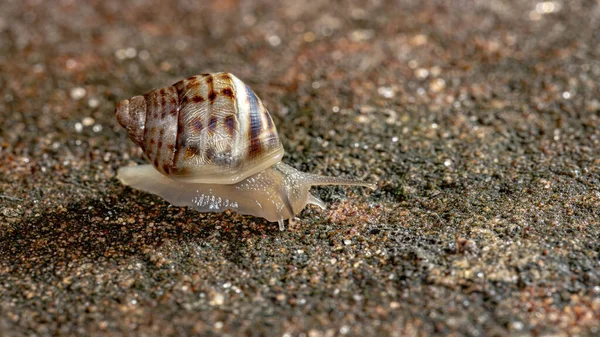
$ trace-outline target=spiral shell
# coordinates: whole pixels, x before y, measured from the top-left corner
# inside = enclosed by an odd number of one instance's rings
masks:
[[[159,172],[176,180],[198,183],[232,184],[264,170],[278,163],[283,156],[284,151],[271,116],[260,100],[251,89],[235,76],[228,73],[216,73],[194,76],[176,83],[171,86],[151,91],[144,95],[121,101],[116,108],[115,113],[119,122],[126,130],[130,138],[141,147],[145,155]]]

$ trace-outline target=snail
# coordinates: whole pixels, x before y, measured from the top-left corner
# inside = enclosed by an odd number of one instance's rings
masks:
[[[171,86],[151,91],[144,95],[121,101],[116,105],[115,114],[120,125],[125,128],[130,139],[140,147],[151,164],[118,168],[117,177],[124,185],[160,196],[175,206],[188,206],[202,212],[221,212],[229,209],[237,213],[258,216],[272,222],[278,222],[280,230],[284,230],[284,220],[294,223],[297,214],[309,203],[325,209],[325,203],[309,192],[310,186],[325,185],[357,185],[375,189],[375,184],[364,182],[360,180],[316,175],[299,171],[281,161],[284,151],[271,116],[260,100],[246,84],[230,73],[214,73],[194,76],[178,82]]]

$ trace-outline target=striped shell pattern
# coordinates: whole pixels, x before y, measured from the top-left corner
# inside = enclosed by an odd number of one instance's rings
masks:
[[[215,73],[194,76],[176,83],[171,86],[151,91],[144,95],[121,101],[117,106],[115,111],[118,121],[127,131],[130,138],[142,148],[146,156],[158,171],[176,180],[198,183],[232,184],[264,170],[279,162],[283,156],[284,151],[271,116],[260,100],[249,87],[231,73]]]

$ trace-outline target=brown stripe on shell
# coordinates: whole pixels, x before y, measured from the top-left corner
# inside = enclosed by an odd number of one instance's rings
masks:
[[[225,117],[224,121],[224,125],[225,129],[229,135],[232,139],[235,133],[236,129],[235,117],[233,115],[229,115]]]
[[[208,127],[208,129],[211,133],[215,133],[214,132],[218,124],[217,117],[215,116],[211,116],[210,119]]]
[[[191,152],[187,150],[187,145],[185,140],[190,137],[202,134],[207,126],[207,123],[198,110],[205,103],[207,94],[206,91],[205,76],[198,75],[187,78],[182,84],[178,84],[180,87],[180,100],[177,127],[177,139],[172,162],[172,173],[183,174],[187,165],[195,165],[194,163],[185,163],[190,158],[194,157],[194,150]]]
[[[219,75],[219,79],[227,82],[231,82],[232,80],[231,76],[229,75],[231,74],[226,73],[222,73]]]
[[[164,98],[166,94],[165,89],[166,88],[160,88],[158,92],[159,95],[164,102]]]
[[[161,90],[160,98],[160,102],[161,118],[164,119],[165,119],[168,112],[166,108],[167,105],[166,96],[164,89]]]
[[[211,90],[208,95],[209,100],[211,103],[215,103],[214,102],[217,96],[217,94],[211,87]]]
[[[199,95],[196,95],[192,97],[192,102],[197,103],[201,103],[205,101],[204,97],[203,97]]]
[[[156,118],[156,111],[151,107],[155,106],[154,102],[152,101],[153,99],[152,92],[148,93],[143,95],[146,102],[147,111],[146,112],[147,116],[146,123],[147,123],[150,121],[148,120],[150,117],[155,118]]]
[[[164,133],[164,129],[160,128],[158,135],[155,131],[156,136],[156,140],[157,146],[155,147],[154,158],[153,156],[154,161],[153,162],[156,169],[160,171],[160,166],[159,166],[161,154],[162,141]]]
[[[184,158],[189,159],[197,156],[200,154],[200,150],[197,146],[193,145],[191,145],[185,148]]]
[[[215,156],[215,151],[212,147],[208,147],[205,151],[205,159],[209,162],[211,162]]]
[[[174,149],[176,140],[176,131],[173,125],[177,121],[179,109],[178,83],[176,85],[158,89],[151,91],[145,95],[148,115],[152,117],[146,119],[144,139],[144,153],[158,171],[165,174],[169,173],[171,170],[165,170],[166,165],[172,165],[173,153],[172,149]]]
[[[179,81],[172,85],[172,86],[176,88],[178,97],[180,102],[182,101],[182,96],[186,93],[184,92],[185,88],[185,84],[183,80],[181,81]]]
[[[235,97],[232,89],[230,88],[223,88],[221,92],[223,95],[228,97],[233,100]]]
[[[193,77],[186,85],[188,91],[196,88],[200,86],[201,84],[198,78],[197,77]]]
[[[158,147],[159,153],[161,148],[162,148],[164,135],[164,129],[160,129],[158,140]]]
[[[145,140],[147,139],[149,144],[147,145],[154,145],[156,141],[154,140],[155,127],[151,127],[151,128],[146,127],[144,131],[144,135],[143,137],[144,141],[142,143],[142,150],[143,150],[145,154],[149,156],[149,153],[151,153],[153,147],[151,146],[146,146],[146,144]]]
[[[161,166],[163,173],[168,174],[171,172],[171,168],[173,164],[174,149],[177,136],[176,131],[172,125],[176,125],[180,108],[179,101],[179,96],[177,88],[173,86],[170,86],[165,89],[165,106],[163,107],[167,113],[161,133],[161,137],[162,143],[159,147],[162,154]]]
[[[197,131],[198,135],[203,129],[203,126],[202,121],[200,117],[196,117],[192,123],[192,125],[196,133]]]
[[[176,138],[175,145],[172,162],[172,166],[175,168],[177,161],[178,163],[179,155],[181,150],[185,145],[186,143],[184,137],[181,137],[183,132],[184,132],[183,124],[181,120],[181,114],[180,114],[177,121]]]
[[[217,96],[217,94],[214,89],[214,80],[212,75],[210,75],[206,77],[206,82],[208,86],[208,98],[211,104],[214,103],[215,100]]]
[[[170,105],[170,109],[169,114],[173,116],[177,115],[179,111],[179,109],[178,102],[175,97],[171,97],[169,101]]]
[[[186,105],[190,99],[187,93],[192,90],[193,90],[201,85],[199,81],[198,76],[193,76],[183,80],[171,85],[177,89],[178,102],[180,102],[180,106]]]
[[[261,132],[263,128],[262,124],[262,119],[258,112],[262,107],[258,98],[252,90],[246,85],[246,89],[249,111],[248,111],[250,119],[249,120],[250,124],[248,130],[248,138],[250,142],[248,149],[248,154],[249,158],[253,158],[261,154],[262,150],[263,152],[261,141]]]
[[[179,100],[175,144],[173,150],[173,155],[171,161],[171,165],[172,171],[182,172],[182,168],[178,168],[177,165],[181,153],[184,152],[184,156],[188,153],[186,148],[187,142],[186,143],[185,127],[182,118],[181,110],[188,104],[190,100],[197,103],[203,99],[200,95],[194,95],[190,98],[189,92],[195,89],[201,85],[199,81],[199,76],[191,76],[184,80],[178,82],[173,85],[177,90]],[[195,126],[202,130],[202,124],[199,118],[198,119],[199,124]]]
[[[253,158],[261,154],[262,150],[262,145],[260,139],[256,138],[252,139],[251,138],[250,144],[248,150],[248,157]]]

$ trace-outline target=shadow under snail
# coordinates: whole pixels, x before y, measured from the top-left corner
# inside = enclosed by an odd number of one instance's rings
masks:
[[[221,212],[229,209],[238,213],[262,217],[272,222],[278,222],[280,230],[284,230],[284,220],[295,221],[295,216],[309,203],[325,209],[326,203],[308,192],[311,186],[322,185],[357,185],[375,189],[375,184],[364,182],[360,180],[323,176],[299,171],[281,161],[284,151],[271,116],[260,100],[251,89],[234,75],[227,73],[214,73],[195,76],[178,82],[171,86],[151,91],[144,95],[121,101],[117,105],[115,111],[118,122],[125,128],[130,139],[141,147],[146,157],[153,164],[118,168],[117,177],[124,185],[160,196],[175,206],[188,206],[202,212]]]

